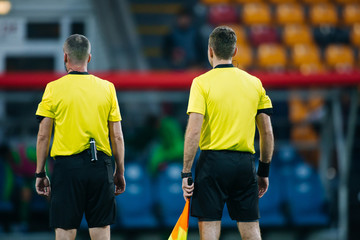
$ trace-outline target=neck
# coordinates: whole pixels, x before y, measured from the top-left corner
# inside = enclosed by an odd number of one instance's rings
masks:
[[[226,60],[213,58],[213,67],[216,67],[217,65],[224,64],[232,64],[232,59]]]
[[[75,71],[78,72],[87,72],[87,68],[86,64],[85,66],[80,66],[68,65],[67,67],[67,71],[68,73],[71,72]]]

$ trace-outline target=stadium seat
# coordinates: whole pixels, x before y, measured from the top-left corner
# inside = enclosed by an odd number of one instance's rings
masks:
[[[226,24],[234,24],[238,22],[238,19],[236,10],[233,6],[225,4],[220,4],[216,5],[212,5],[209,7],[209,11],[208,16],[209,23],[215,26]]]
[[[287,190],[289,193],[289,204],[291,215],[292,222],[297,226],[324,226],[328,224],[329,218],[326,209],[326,202],[324,189],[321,182],[319,175],[311,166],[303,162],[296,164],[294,169],[292,177],[288,179],[290,183]]]
[[[150,181],[150,179],[144,168],[141,164],[135,163],[130,163],[125,165],[125,177],[127,184],[126,191],[122,194],[116,198],[118,208],[118,216],[120,225],[126,228],[150,228],[155,227],[158,225],[153,213],[154,204],[153,195],[154,190]]]
[[[291,3],[295,3],[298,1],[296,0],[269,0],[270,3],[274,4],[278,4]]]
[[[289,46],[293,46],[297,44],[313,44],[313,36],[310,27],[306,25],[294,24],[288,24],[290,25],[285,25],[283,29],[282,38],[284,43]]]
[[[301,72],[301,73],[305,75],[324,72],[325,69],[323,64],[321,60],[320,52],[319,48],[315,45],[298,44],[300,45],[296,45],[291,48],[291,54],[292,64],[296,70]]]
[[[302,2],[306,4],[311,4],[309,5],[313,4],[326,3],[332,2],[331,1],[331,0],[302,0]]]
[[[358,1],[360,0],[335,0],[336,3],[341,4],[356,3],[360,2]]]
[[[293,3],[285,3],[281,4],[276,5],[276,20],[278,24],[283,24],[281,25],[288,24],[300,24],[304,23],[305,20],[303,7],[301,4]]]
[[[350,36],[351,42],[353,45],[360,46],[360,23],[356,24],[354,24],[351,30]]]
[[[342,15],[344,24],[348,25],[352,25],[356,23],[360,23],[360,4],[358,3],[354,3],[352,4],[346,4],[343,8]]]
[[[252,48],[248,45],[239,44],[237,45],[238,51],[234,58],[233,59],[233,64],[234,66],[245,70],[252,66],[253,62],[253,55]]]
[[[14,208],[13,204],[11,201],[11,194],[13,190],[14,184],[14,176],[11,169],[9,165],[5,163],[5,160],[1,159],[0,160],[0,213],[10,213]]]
[[[279,36],[275,27],[266,25],[254,25],[250,27],[250,30],[249,37],[250,43],[254,46],[258,46],[265,43],[279,43]]]
[[[349,46],[345,45],[331,45],[326,48],[325,53],[325,59],[328,66],[333,70],[340,72],[344,72],[351,71],[354,67],[355,62],[353,49]]]
[[[162,220],[162,224],[166,227],[174,227],[184,207],[185,203],[183,196],[182,185],[181,172],[182,168],[182,164],[178,163],[170,163],[165,170],[160,173],[156,181],[156,189],[158,197],[157,201],[160,205],[161,209]],[[197,219],[190,216],[189,226],[193,227],[197,226]]]
[[[237,37],[237,44],[247,44],[247,35],[245,29],[241,26],[237,24],[228,24],[227,26],[233,29]]]
[[[321,3],[319,4],[315,4],[311,6],[310,7],[310,13],[309,11],[310,19],[312,24],[317,26],[322,25],[336,25],[338,21],[337,11],[335,5],[328,3]]]
[[[274,164],[272,164],[269,177],[271,182],[269,186],[268,190],[264,196],[259,200],[259,206],[261,218],[260,219],[260,225],[264,227],[275,227],[284,226],[286,223],[286,218],[284,213],[283,208],[285,201],[285,195],[282,189],[282,180],[279,169],[279,164],[275,163],[277,159],[275,159]]]
[[[226,4],[231,2],[231,0],[201,0],[201,3],[209,5],[216,4],[224,4],[222,3]]]
[[[313,30],[313,35],[315,40],[317,44],[323,47],[328,46],[326,45],[332,44],[337,42],[337,30],[334,26],[326,25],[322,25],[324,26],[314,27]]]
[[[270,24],[271,22],[271,12],[270,7],[267,3],[248,3],[243,5],[242,16],[242,22],[247,25],[262,24]]]
[[[226,203],[223,210],[222,220],[221,221],[221,226],[225,228],[233,228],[235,227],[236,229],[236,221],[231,219],[231,217],[229,215],[228,209]]]
[[[258,64],[260,68],[264,70],[268,70],[281,71],[285,69],[287,60],[287,56],[285,48],[281,45],[277,44],[263,44],[258,47]]]
[[[296,68],[300,68],[303,64],[317,64],[321,62],[320,51],[318,47],[314,45],[300,44],[296,45],[291,48],[291,53],[292,63]]]

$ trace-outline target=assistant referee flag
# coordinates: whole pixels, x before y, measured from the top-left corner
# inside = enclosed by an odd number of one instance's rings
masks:
[[[186,202],[185,206],[182,213],[179,218],[168,240],[187,240],[188,227],[189,223],[189,213],[190,199],[187,199]]]

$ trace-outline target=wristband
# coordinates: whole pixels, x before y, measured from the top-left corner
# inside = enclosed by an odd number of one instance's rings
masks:
[[[257,174],[260,177],[267,177],[269,176],[270,164],[271,163],[265,163],[259,160],[259,164]]]
[[[185,178],[192,177],[192,173],[191,172],[185,173],[181,172],[181,178]]]
[[[46,173],[45,172],[41,172],[39,173],[35,173],[35,177],[38,178],[45,178],[46,177]]]

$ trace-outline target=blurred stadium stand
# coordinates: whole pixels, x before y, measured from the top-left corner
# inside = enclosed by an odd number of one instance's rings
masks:
[[[164,54],[164,39],[174,28],[178,14],[183,8],[191,9],[193,16],[193,26],[198,27],[205,59],[208,35],[215,26],[222,24],[230,25],[237,33],[239,50],[233,61],[235,66],[250,71],[260,78],[273,102],[275,113],[272,118],[276,142],[276,149],[270,174],[270,186],[268,192],[260,201],[261,216],[260,223],[264,230],[264,239],[329,239],[358,240],[360,219],[359,174],[359,156],[360,124],[358,106],[360,54],[360,2],[356,0],[205,0],[198,1],[162,0],[147,1],[143,0],[116,1],[78,0],[36,0],[30,4],[24,0],[13,0],[11,11],[0,18],[0,142],[8,144],[16,155],[18,145],[22,143],[34,147],[38,126],[34,114],[46,84],[63,74],[63,54],[61,50],[63,42],[69,34],[78,33],[87,35],[92,43],[93,57],[88,70],[114,83],[118,91],[119,106],[124,117],[123,126],[127,148],[126,157],[127,192],[117,198],[118,210],[118,222],[111,227],[115,233],[128,232],[141,235],[141,230],[153,230],[165,236],[175,224],[184,206],[179,175],[181,165],[174,163],[164,164],[156,177],[151,178],[146,168],[153,145],[150,141],[141,151],[136,141],[130,141],[151,116],[169,115],[178,121],[184,131],[187,119],[186,110],[189,87],[193,78],[207,70],[203,63],[175,71],[167,71],[172,68]],[[4,232],[16,232],[19,196],[17,176],[10,170],[14,167],[1,155],[0,169],[0,239],[6,238]],[[29,231],[47,231],[47,202],[37,196],[32,196]],[[231,221],[225,206],[223,223],[225,238],[228,229],[236,231],[235,223]],[[319,234],[325,229],[330,232],[335,229],[336,235],[329,237],[314,237],[312,230]],[[271,231],[291,232],[292,237],[271,237]],[[197,229],[196,219],[190,218],[190,229]],[[86,221],[82,221],[82,229],[87,229]],[[155,135],[151,141],[159,140]],[[167,70],[163,71],[147,71],[143,70]],[[178,71],[190,69],[196,71]],[[44,223],[37,223],[40,218]]]

